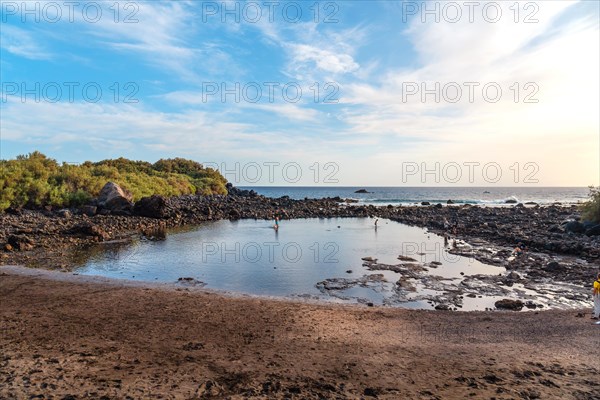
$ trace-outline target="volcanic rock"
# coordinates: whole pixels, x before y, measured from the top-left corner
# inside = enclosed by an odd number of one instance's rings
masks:
[[[98,205],[104,209],[116,214],[130,212],[132,208],[132,194],[122,188],[114,182],[108,182],[102,189],[97,199]]]
[[[158,195],[154,195],[149,197],[145,197],[136,202],[133,210],[136,215],[144,216],[146,217],[160,219],[169,217],[170,212],[168,205],[167,199],[165,197]]]
[[[495,302],[495,307],[499,309],[504,309],[508,310],[519,311],[523,308],[524,304],[521,300],[505,299],[500,300]]]

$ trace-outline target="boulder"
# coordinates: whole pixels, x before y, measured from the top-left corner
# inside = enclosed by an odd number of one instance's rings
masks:
[[[62,218],[69,219],[72,217],[72,212],[68,209],[62,209],[58,211],[57,210],[57,215]]]
[[[25,251],[33,249],[34,245],[33,241],[28,237],[24,235],[10,235],[8,239],[8,244],[13,248],[21,251]]]
[[[500,300],[495,302],[495,307],[499,309],[504,309],[508,310],[519,311],[523,308],[524,304],[521,300],[505,299]]]
[[[558,225],[553,225],[548,228],[548,232],[555,233],[557,233],[562,232],[562,231]]]
[[[598,224],[595,222],[587,221],[583,221],[582,223],[584,227],[585,230],[589,229],[593,227]]]
[[[539,306],[537,304],[530,300],[526,302],[525,303],[525,307],[527,307],[529,309],[535,309]]]
[[[8,214],[19,216],[22,215],[22,208],[18,207],[10,207],[5,210],[5,212]]]
[[[102,208],[108,210],[112,213],[117,213],[130,212],[133,206],[131,193],[121,188],[120,186],[113,182],[108,182],[102,189],[97,199],[97,204]]]
[[[170,211],[167,200],[165,197],[158,195],[154,195],[149,197],[145,197],[136,202],[133,209],[134,214],[141,216],[159,219],[166,218],[170,215]]]
[[[147,239],[153,241],[158,241],[165,240],[167,236],[166,228],[164,226],[160,225],[158,226],[154,226],[143,228],[141,230],[142,235]]]
[[[92,205],[85,205],[80,208],[80,210],[81,214],[86,215],[90,217],[96,215],[97,211],[97,207]]]
[[[552,261],[542,268],[546,271],[556,273],[565,271],[565,267],[557,262],[556,261]]]
[[[567,232],[580,233],[584,233],[585,231],[583,224],[578,221],[571,221],[566,223],[564,227],[566,233]]]
[[[234,187],[232,183],[227,183],[226,186],[227,191],[229,196],[248,197],[257,197],[258,193],[253,190],[247,190],[241,189]]]
[[[418,261],[415,259],[407,256],[401,255],[400,254],[397,258],[402,261],[414,262]]]
[[[233,209],[229,211],[229,219],[232,220],[237,220],[241,218],[241,214],[239,210],[235,209]]]
[[[505,204],[516,204],[519,202],[515,199],[507,199],[505,202]]]
[[[600,236],[600,224],[599,224],[590,228],[585,231],[585,235],[590,236]]]
[[[366,190],[367,189],[358,189],[360,190],[356,190],[354,193],[366,194],[369,193],[371,193]]]
[[[103,229],[96,225],[88,222],[83,223],[79,224],[70,229],[70,233],[77,234],[83,234],[81,235],[96,237],[102,240],[108,240],[109,236]]]
[[[450,199],[445,203],[450,204],[454,204],[456,203],[452,200]]]
[[[522,277],[517,273],[513,271],[512,271],[505,277],[509,280],[514,281],[518,281],[522,279]]]
[[[424,201],[422,202],[421,203],[422,206],[427,206],[431,205],[431,203],[426,201]]]

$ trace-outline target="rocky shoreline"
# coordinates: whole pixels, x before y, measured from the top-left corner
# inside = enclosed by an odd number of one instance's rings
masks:
[[[466,250],[458,248],[452,250],[458,254],[470,256],[489,264],[498,264],[542,278],[558,278],[562,281],[585,284],[600,266],[600,236],[596,235],[598,227],[581,224],[577,206],[512,205],[505,207],[485,207],[465,205],[395,206],[380,207],[350,203],[340,198],[294,200],[286,196],[277,199],[264,197],[253,192],[230,187],[228,196],[184,196],[169,198],[154,196],[143,199],[123,209],[124,202],[112,201],[121,208],[114,212],[92,204],[78,209],[8,210],[0,215],[0,243],[2,250],[0,263],[39,266],[42,260],[44,268],[69,270],[76,262],[73,258],[74,250],[81,250],[101,242],[106,243],[125,242],[139,236],[153,239],[162,237],[169,228],[198,225],[210,221],[248,219],[272,219],[276,214],[282,219],[351,217],[370,217],[385,218],[409,225],[427,228],[433,232],[448,236],[452,240],[463,240],[475,246]],[[512,249],[520,242],[527,246],[529,255],[507,263]],[[556,263],[553,259],[556,255],[573,261]],[[588,261],[583,269],[581,260]]]

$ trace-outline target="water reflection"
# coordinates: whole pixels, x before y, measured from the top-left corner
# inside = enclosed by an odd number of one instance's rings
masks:
[[[244,220],[211,222],[199,227],[171,230],[163,241],[136,240],[126,243],[105,244],[80,251],[74,257],[80,267],[78,273],[149,281],[176,282],[183,276],[207,283],[208,288],[262,295],[331,298],[380,304],[414,301],[410,296],[399,297],[396,282],[400,279],[416,279],[417,274],[427,274],[438,279],[460,280],[463,275],[503,273],[505,269],[483,264],[473,259],[450,254],[441,236],[429,233],[423,229],[404,225],[391,221],[366,218],[334,218],[330,219],[283,220],[278,229],[274,229],[271,221]],[[329,279],[345,279],[355,284],[345,289],[322,292],[316,284]],[[405,265],[408,270],[399,272],[392,269],[371,271],[368,267],[369,257],[387,265]],[[384,280],[363,282],[364,277],[382,273]]]

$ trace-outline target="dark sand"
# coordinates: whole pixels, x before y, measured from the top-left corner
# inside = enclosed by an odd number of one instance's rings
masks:
[[[0,267],[1,332],[0,343],[0,399],[52,398],[57,399],[122,399],[265,398],[315,399],[319,398],[444,399],[600,399],[600,329],[590,318],[590,310],[525,312],[449,312],[375,308],[227,296],[194,289],[162,285],[147,286],[44,271]]]

